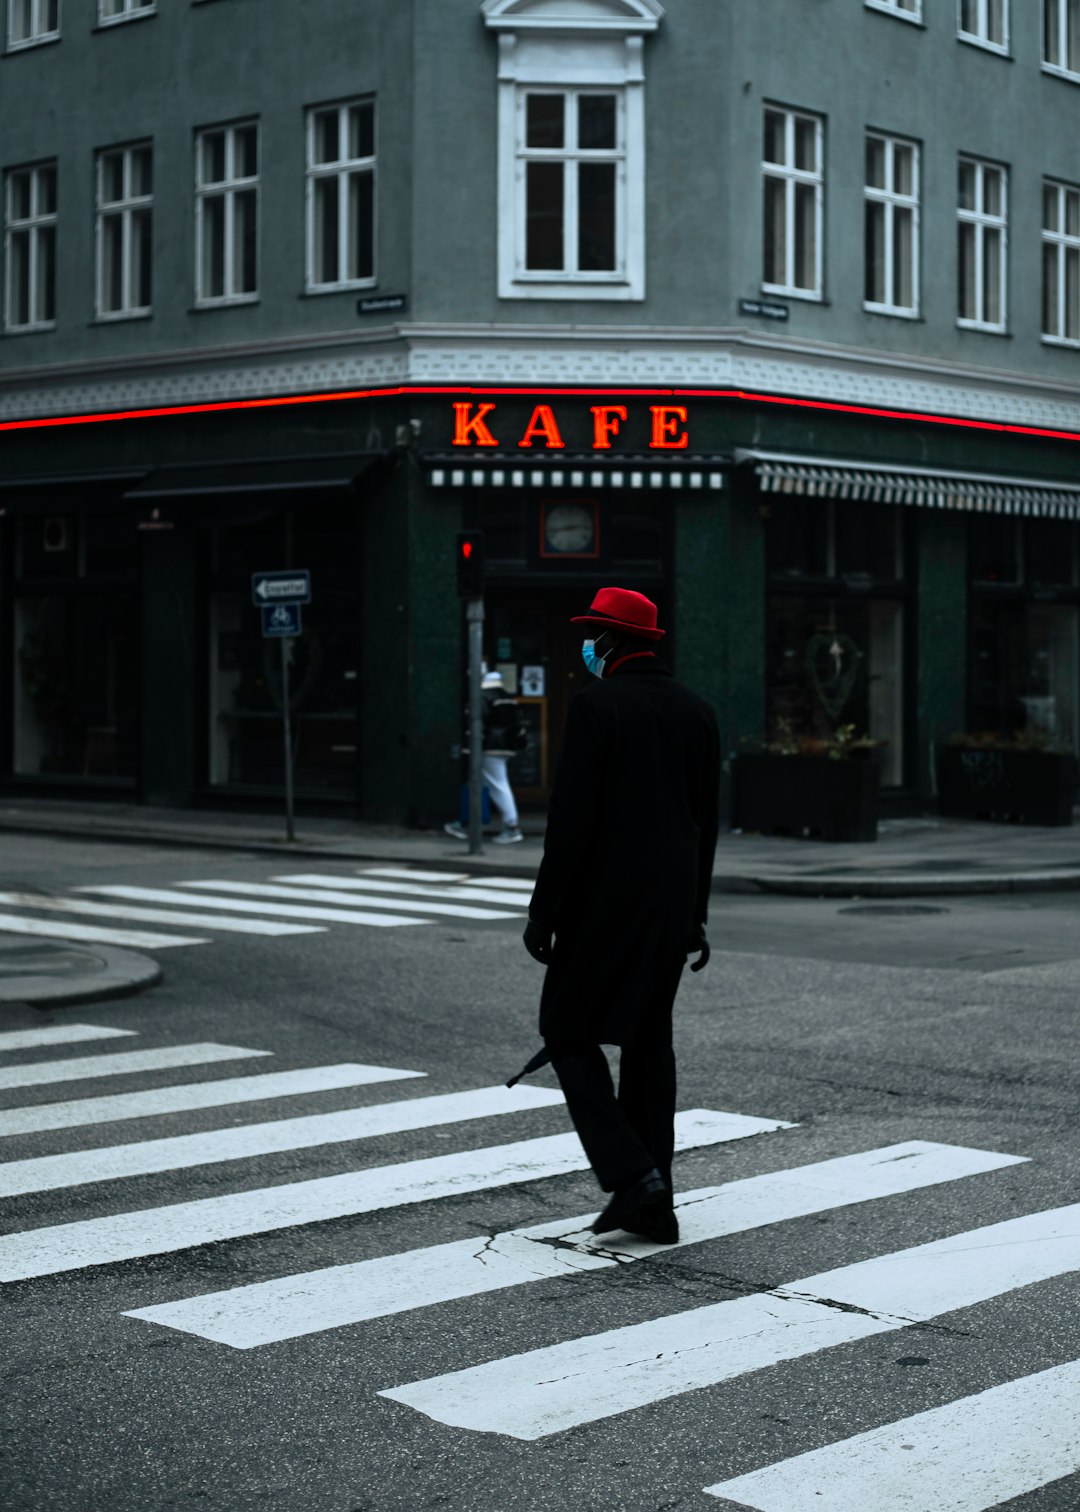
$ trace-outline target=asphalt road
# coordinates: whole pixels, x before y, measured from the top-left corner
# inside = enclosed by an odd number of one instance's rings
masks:
[[[663,1512],[761,1505],[767,1512],[938,1512],[939,1506],[1078,1512],[1080,1472],[1017,1495],[1001,1420],[983,1416],[997,1389],[1080,1359],[1075,1213],[1042,1239],[1034,1215],[1079,1202],[1077,992],[1080,900],[1066,894],[872,905],[778,897],[716,897],[709,932],[715,949],[709,969],[685,978],[677,1011],[680,1107],[751,1116],[773,1126],[751,1136],[714,1139],[676,1157],[682,1192],[746,1182],[700,1209],[717,1232],[621,1263],[575,1271],[580,1251],[527,1239],[503,1264],[497,1234],[551,1223],[553,1230],[598,1208],[588,1172],[569,1168],[564,1142],[528,1148],[499,1177],[487,1151],[565,1133],[561,1106],[500,1092],[473,1104],[436,1104],[426,1127],[409,1102],[498,1087],[534,1049],[540,970],[520,946],[521,902],[464,904],[510,914],[506,919],[427,915],[424,925],[387,927],[269,913],[269,907],[318,908],[318,897],[360,886],[362,869],[175,850],[6,840],[0,889],[131,909],[206,914],[208,898],[248,900],[252,911],[218,917],[288,923],[318,932],[270,936],[161,924],[164,983],[139,997],[52,1012],[0,1007],[0,1034],[80,1024],[127,1032],[83,1041],[5,1046],[0,1038],[0,1288],[5,1305],[0,1506],[13,1512],[152,1512],[189,1506],[339,1512]],[[151,1112],[151,1102],[97,1103],[161,1089],[360,1064],[423,1074],[398,1079]],[[785,1484],[740,1482],[738,1498],[705,1492],[767,1467],[903,1421],[902,1446],[869,1455],[922,1466],[925,1442],[941,1440],[907,1500],[888,1500],[851,1457],[802,1462]],[[131,1313],[218,1294],[241,1345]],[[1003,1404],[1031,1462],[1052,1462],[1038,1435],[1062,1439],[1053,1411],[1025,1385]],[[262,1054],[104,1072],[111,1057],[210,1043]],[[0,903],[22,917],[154,931],[147,922]],[[961,1235],[949,1281],[899,1252]],[[384,874],[383,912],[448,901]],[[351,1109],[384,1109],[381,1123],[342,1137],[347,1123],[287,1124]],[[963,1407],[968,1436],[914,1415],[980,1398]],[[767,1176],[825,1162],[846,1162],[805,1176],[795,1195]],[[116,897],[105,887],[191,893],[191,902]],[[867,1290],[847,1274],[773,1290],[880,1259]],[[849,1157],[923,1141],[919,1150],[869,1158],[857,1176]],[[164,1147],[160,1142],[220,1130],[225,1141]],[[251,890],[267,885],[316,894],[316,903]],[[87,1057],[65,1080],[37,1081],[61,1063]],[[241,1288],[300,1275],[280,1292],[241,1293]],[[273,1192],[297,1184],[292,1222]],[[4,1112],[96,1101],[48,1116]],[[960,1501],[960,1490],[990,1476],[982,1500]],[[1051,1402],[1080,1394],[1047,1375]],[[311,1276],[385,1259],[329,1280]],[[216,1222],[235,1235],[201,1240]]]

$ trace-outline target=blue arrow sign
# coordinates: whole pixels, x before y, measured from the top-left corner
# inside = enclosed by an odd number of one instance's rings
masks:
[[[301,607],[296,603],[279,603],[272,605],[265,605],[261,608],[262,626],[263,637],[292,637],[299,636],[302,630]]]
[[[253,603],[260,607],[272,604],[302,604],[311,602],[310,571],[300,569],[288,571],[257,572],[252,574],[252,591]]]

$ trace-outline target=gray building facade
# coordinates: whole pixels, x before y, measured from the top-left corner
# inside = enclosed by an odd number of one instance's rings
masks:
[[[777,728],[819,740],[847,723],[881,741],[883,793],[895,809],[932,802],[934,746],[957,730],[1036,731],[1076,745],[1080,712],[1080,199],[1080,34],[1065,0],[520,0],[58,0],[9,0],[0,78],[5,221],[0,393],[0,781],[8,790],[134,792],[149,802],[260,801],[280,785],[280,673],[249,598],[252,571],[307,566],[314,591],[293,668],[300,798],[384,819],[431,824],[456,805],[463,633],[453,580],[455,532],[483,527],[487,543],[487,655],[520,694],[535,735],[517,774],[527,802],[546,797],[567,699],[584,674],[564,621],[606,581],[640,587],[661,602],[677,670],[715,703],[729,749]]]

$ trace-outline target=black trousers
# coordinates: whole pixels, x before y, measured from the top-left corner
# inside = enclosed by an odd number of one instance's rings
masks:
[[[547,1041],[552,1063],[566,1099],[569,1114],[602,1190],[609,1192],[628,1184],[655,1166],[671,1189],[676,1089],[676,1070],[669,1015],[664,1025],[644,1034],[621,1049],[617,1094],[604,1052],[598,1044],[575,1044]]]

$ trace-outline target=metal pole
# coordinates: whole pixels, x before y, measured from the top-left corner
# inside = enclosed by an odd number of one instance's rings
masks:
[[[468,854],[476,855],[482,852],[482,727],[483,721],[482,684],[482,652],[484,609],[483,597],[468,600],[466,610],[468,629],[469,675],[469,795]]]
[[[282,636],[281,640],[282,662],[284,752],[286,819],[286,839],[290,842],[295,840],[293,805],[293,780],[290,708],[289,665],[291,660],[292,642],[291,637]]]

